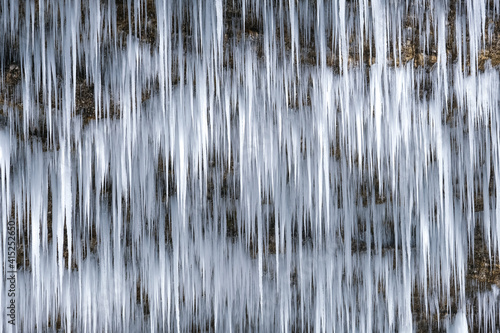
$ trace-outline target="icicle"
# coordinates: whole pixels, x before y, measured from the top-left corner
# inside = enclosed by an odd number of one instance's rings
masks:
[[[495,331],[500,327],[498,289],[482,280],[482,274],[497,274],[500,246],[500,172],[499,71],[496,51],[499,1],[320,1],[270,0],[76,1],[53,0],[16,2],[0,0],[0,219],[2,227],[0,254],[7,254],[7,221],[16,220],[18,277],[17,331],[309,331],[384,332],[444,329],[451,331]],[[8,301],[6,281],[0,285],[0,299]],[[489,273],[476,270],[488,266]]]

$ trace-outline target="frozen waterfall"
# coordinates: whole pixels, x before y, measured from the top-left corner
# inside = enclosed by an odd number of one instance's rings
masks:
[[[0,0],[0,275],[0,332],[313,332],[498,332],[500,328],[500,42],[500,0]]]

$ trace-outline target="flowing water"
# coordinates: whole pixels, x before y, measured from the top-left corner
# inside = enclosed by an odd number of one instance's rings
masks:
[[[0,0],[0,247],[2,283],[0,287],[2,331],[73,331],[77,332],[202,331],[334,332],[473,331],[495,332],[500,329],[500,194],[500,1],[470,0],[355,0],[126,0],[68,0],[22,1]],[[16,327],[8,323],[7,223],[16,221],[17,246]]]

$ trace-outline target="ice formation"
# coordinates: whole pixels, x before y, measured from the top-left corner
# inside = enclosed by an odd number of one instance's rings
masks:
[[[5,306],[1,310],[0,331],[134,332],[145,331],[390,332],[442,330],[495,332],[500,329],[500,194],[500,36],[500,0],[434,1],[346,0],[86,0],[0,0],[0,200],[2,276],[6,277],[6,226],[9,219],[17,222],[17,326],[7,324]],[[0,285],[0,304],[6,304],[6,279]]]

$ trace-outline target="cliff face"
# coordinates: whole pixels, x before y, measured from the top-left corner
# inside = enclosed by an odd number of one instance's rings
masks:
[[[8,220],[16,221],[17,330],[128,331],[249,331],[334,331],[494,331],[499,328],[500,246],[500,149],[500,1],[337,1],[151,1],[4,1],[0,9],[0,214],[2,225],[1,247],[6,255]],[[0,293],[9,303],[9,287],[4,280]]]

